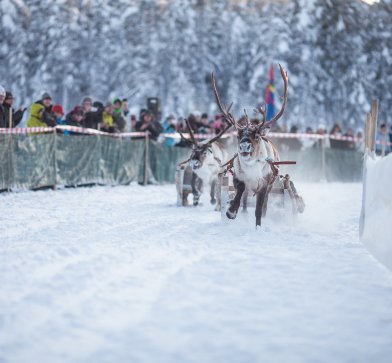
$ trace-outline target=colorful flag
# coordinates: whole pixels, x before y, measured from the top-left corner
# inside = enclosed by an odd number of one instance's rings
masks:
[[[275,110],[274,99],[275,94],[274,75],[274,69],[272,64],[271,63],[270,70],[270,78],[269,83],[266,90],[265,101],[267,107],[267,111],[266,120],[268,121],[272,119],[275,114]]]

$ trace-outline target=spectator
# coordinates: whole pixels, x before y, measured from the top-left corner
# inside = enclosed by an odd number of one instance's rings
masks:
[[[130,131],[135,131],[136,129],[137,120],[136,115],[131,115],[130,122]]]
[[[344,135],[346,137],[351,138],[349,139],[344,141],[344,148],[350,150],[355,150],[356,147],[354,137],[354,130],[351,128],[350,127]]]
[[[327,130],[324,124],[320,123],[322,124],[319,124],[317,129],[316,134],[322,135],[326,135],[327,134]]]
[[[332,128],[330,132],[330,146],[331,148],[340,149],[344,149],[345,147],[345,141],[339,139],[342,135],[342,130],[339,124],[337,123],[335,123]]]
[[[389,134],[389,138],[391,145],[392,143],[392,125],[390,128]]]
[[[62,105],[58,104],[54,104],[56,105],[53,105],[52,110],[53,113],[56,118],[56,124],[59,125],[66,125],[66,121],[63,119],[64,113],[64,111]]]
[[[70,126],[81,127],[83,127],[83,123],[84,113],[83,108],[80,106],[75,106],[72,111],[67,114],[66,117],[66,124]]]
[[[198,117],[194,115],[196,114],[191,113],[188,117],[188,122],[194,133],[198,133],[197,132],[199,128],[204,126],[199,120],[198,122]]]
[[[118,98],[113,101],[113,116],[114,122],[116,126],[117,131],[121,132],[125,132],[126,122],[125,115],[123,114],[122,105],[122,101]]]
[[[355,149],[360,152],[364,152],[364,140],[363,133],[362,129],[358,129],[356,134],[355,145]]]
[[[144,110],[144,108],[141,112],[141,118],[136,124],[136,131],[142,131],[149,132],[150,136],[153,140],[156,140],[163,129],[160,123],[159,122],[154,120],[152,113],[148,110]]]
[[[287,138],[284,143],[285,143],[288,148],[288,150],[293,151],[297,151],[301,149],[301,145],[302,146],[300,141],[299,138],[295,137],[291,138]],[[293,125],[290,130],[290,133],[293,134],[297,134],[298,132],[298,127],[295,125]]]
[[[102,120],[100,128],[103,132],[104,131],[112,133],[115,133],[116,131],[115,123],[113,115],[113,109],[114,111],[113,105],[111,102],[107,102],[105,106],[104,110],[102,114]]]
[[[222,129],[223,128],[222,117],[220,114],[216,114],[212,126],[214,130],[215,134],[218,134]]]
[[[129,112],[129,103],[127,98],[123,98],[122,101],[122,108],[124,116],[128,116]]]
[[[97,126],[100,120],[99,116],[100,116],[98,113],[93,110],[93,101],[91,97],[87,96],[83,98],[82,103],[82,107],[84,114],[81,124],[82,127],[93,129],[97,129]]]
[[[169,115],[163,122],[162,124],[163,130],[163,132],[167,133],[171,133],[176,132],[175,128],[176,122],[176,120],[174,116],[173,115]]]
[[[11,92],[6,92],[5,98],[3,104],[4,113],[6,118],[6,123],[5,127],[16,127],[21,121],[25,112],[26,108],[21,107],[21,108],[15,111],[12,106],[13,106],[13,96]]]
[[[391,146],[389,142],[389,136],[387,132],[387,127],[385,123],[384,123],[382,124],[381,124],[378,132],[376,137],[376,141],[375,150],[377,155],[382,155],[383,151],[385,152],[385,156],[391,152]]]
[[[204,113],[202,113],[200,121],[201,125],[198,129],[198,133],[203,134],[207,134],[211,133],[208,116],[208,114]]]
[[[56,125],[56,119],[52,112],[52,97],[48,93],[44,93],[41,98],[41,100],[37,101],[31,105],[30,110],[30,116],[26,126],[30,127],[44,127],[48,126],[52,127]]]
[[[305,132],[306,134],[306,136],[305,136],[301,138],[302,146],[303,149],[309,149],[315,146],[316,142],[316,140],[315,138],[307,137],[307,135],[312,135],[314,134],[313,130],[311,127],[307,127]]]
[[[0,128],[5,128],[6,126],[6,115],[3,104],[6,94],[5,88],[4,87],[0,85]]]
[[[163,132],[166,134],[172,134],[176,133],[176,121],[175,116],[171,115],[166,118],[166,119],[163,124]],[[174,146],[178,141],[179,140],[174,137],[165,137],[164,139],[165,145],[170,146]]]

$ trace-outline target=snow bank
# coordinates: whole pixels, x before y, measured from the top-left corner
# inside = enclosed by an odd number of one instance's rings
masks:
[[[366,161],[367,172],[366,181],[366,189],[364,201],[364,226],[362,237],[362,241],[371,253],[382,263],[392,270],[392,195],[390,190],[392,174],[392,153],[384,158],[374,160],[370,158]]]

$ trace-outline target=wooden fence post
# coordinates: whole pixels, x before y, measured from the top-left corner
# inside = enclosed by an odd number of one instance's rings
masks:
[[[371,112],[371,125],[370,144],[370,151],[373,157],[375,154],[376,134],[377,130],[378,108],[379,106],[378,100],[374,100],[372,101]]]
[[[146,186],[148,182],[148,173],[149,155],[149,135],[147,131],[145,134],[145,141],[144,160],[144,170],[143,185]]]

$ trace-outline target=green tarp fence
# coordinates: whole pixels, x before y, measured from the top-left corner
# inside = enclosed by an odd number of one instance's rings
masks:
[[[144,184],[151,183],[174,183],[176,165],[189,157],[190,149],[170,146],[140,137],[114,137],[106,135],[72,134],[53,133],[23,134],[0,134],[0,190],[25,189],[36,189],[58,185],[75,186],[94,184],[111,185],[124,185],[136,181]],[[281,160],[297,160],[297,165],[281,166],[281,174],[289,173],[294,180],[309,181],[342,181],[349,182],[360,181],[362,176],[362,153],[348,150],[330,149],[319,146],[303,151],[281,151]],[[232,152],[235,152],[236,140],[232,137],[224,141]],[[279,140],[275,139],[276,144],[280,150]]]

